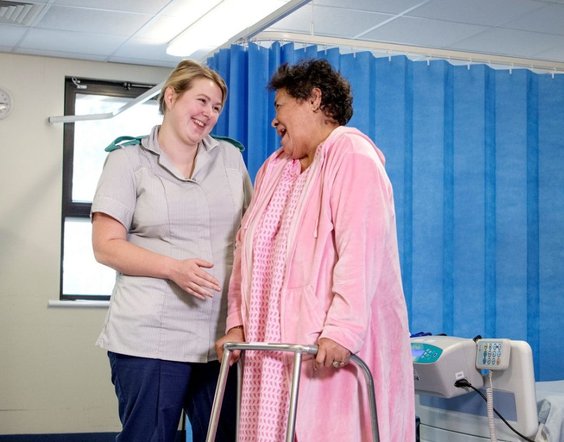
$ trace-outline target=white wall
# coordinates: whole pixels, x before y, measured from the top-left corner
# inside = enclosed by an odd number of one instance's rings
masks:
[[[0,121],[0,415],[0,434],[64,433],[117,431],[119,427],[116,402],[110,380],[108,362],[104,351],[93,345],[100,330],[106,309],[48,308],[48,301],[58,299],[59,293],[63,125],[49,125],[47,117],[64,114],[64,76],[88,77],[102,79],[159,83],[165,79],[171,69],[6,54],[0,53],[0,86],[10,91],[14,101],[14,108],[8,118]]]

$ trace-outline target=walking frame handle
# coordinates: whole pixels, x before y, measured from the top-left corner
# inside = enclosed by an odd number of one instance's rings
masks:
[[[317,346],[313,345],[288,344],[280,343],[239,343],[229,342],[224,344],[224,351],[221,363],[221,367],[214,398],[206,442],[215,442],[215,440],[221,407],[223,400],[229,367],[229,359],[231,351],[242,350],[289,352],[294,353],[294,359],[290,390],[290,403],[285,442],[294,442],[295,426],[299,385],[302,358],[303,354],[316,355],[318,350]],[[372,437],[373,442],[379,441],[375,393],[373,377],[366,363],[359,357],[353,354],[350,359],[363,371],[368,392],[371,417]],[[237,415],[237,422],[239,422],[239,409],[242,375],[241,364],[238,364]]]

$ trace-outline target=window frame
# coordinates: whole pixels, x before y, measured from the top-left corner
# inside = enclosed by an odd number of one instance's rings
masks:
[[[74,294],[63,294],[65,235],[65,220],[72,218],[90,219],[91,202],[76,202],[72,200],[73,189],[75,126],[75,122],[64,123],[63,134],[62,196],[61,213],[61,230],[59,292],[59,300],[64,301],[89,300],[94,301],[106,301],[110,299],[110,295],[102,294],[96,295]],[[89,95],[100,95],[112,97],[120,97],[134,99],[155,86],[155,84],[136,83],[120,81],[112,81],[73,77],[65,77],[64,98],[64,115],[75,115],[76,99],[78,94]]]

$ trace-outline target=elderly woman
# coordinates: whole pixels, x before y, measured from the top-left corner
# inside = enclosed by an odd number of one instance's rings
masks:
[[[352,116],[352,99],[349,83],[324,60],[310,60],[292,66],[282,65],[270,81],[269,88],[276,91],[275,104],[276,115],[272,123],[281,138],[281,148],[269,157],[257,175],[254,197],[242,221],[228,296],[227,334],[215,344],[220,356],[224,342],[280,342],[318,345],[318,352],[312,364],[303,363],[295,434],[298,441],[371,441],[370,412],[361,373],[349,361],[351,354],[357,354],[368,364],[375,380],[380,441],[410,442],[415,440],[413,371],[405,300],[403,295],[398,254],[392,187],[385,171],[383,155],[369,138],[356,129],[344,126]],[[240,423],[240,441],[284,441],[289,395],[290,365],[285,356],[277,353],[246,352]],[[232,363],[239,355],[234,351]]]

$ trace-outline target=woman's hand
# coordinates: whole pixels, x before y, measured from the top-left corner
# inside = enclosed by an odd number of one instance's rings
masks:
[[[318,351],[314,363],[314,369],[316,370],[321,367],[332,367],[337,369],[343,367],[349,363],[351,354],[346,348],[329,338],[320,338],[317,343],[318,347]]]
[[[224,349],[224,344],[228,342],[235,342],[233,343],[245,342],[244,335],[244,331],[242,326],[238,326],[230,329],[225,336],[216,341],[215,345],[215,349],[218,356],[219,361],[221,362],[223,357]],[[231,366],[237,362],[240,356],[240,350],[235,350],[230,353],[229,366]]]
[[[221,287],[218,280],[203,269],[206,268],[212,268],[213,264],[202,259],[195,258],[177,261],[171,272],[170,279],[178,285],[178,286],[189,294],[200,299],[204,299],[213,297],[213,291],[221,291]]]

